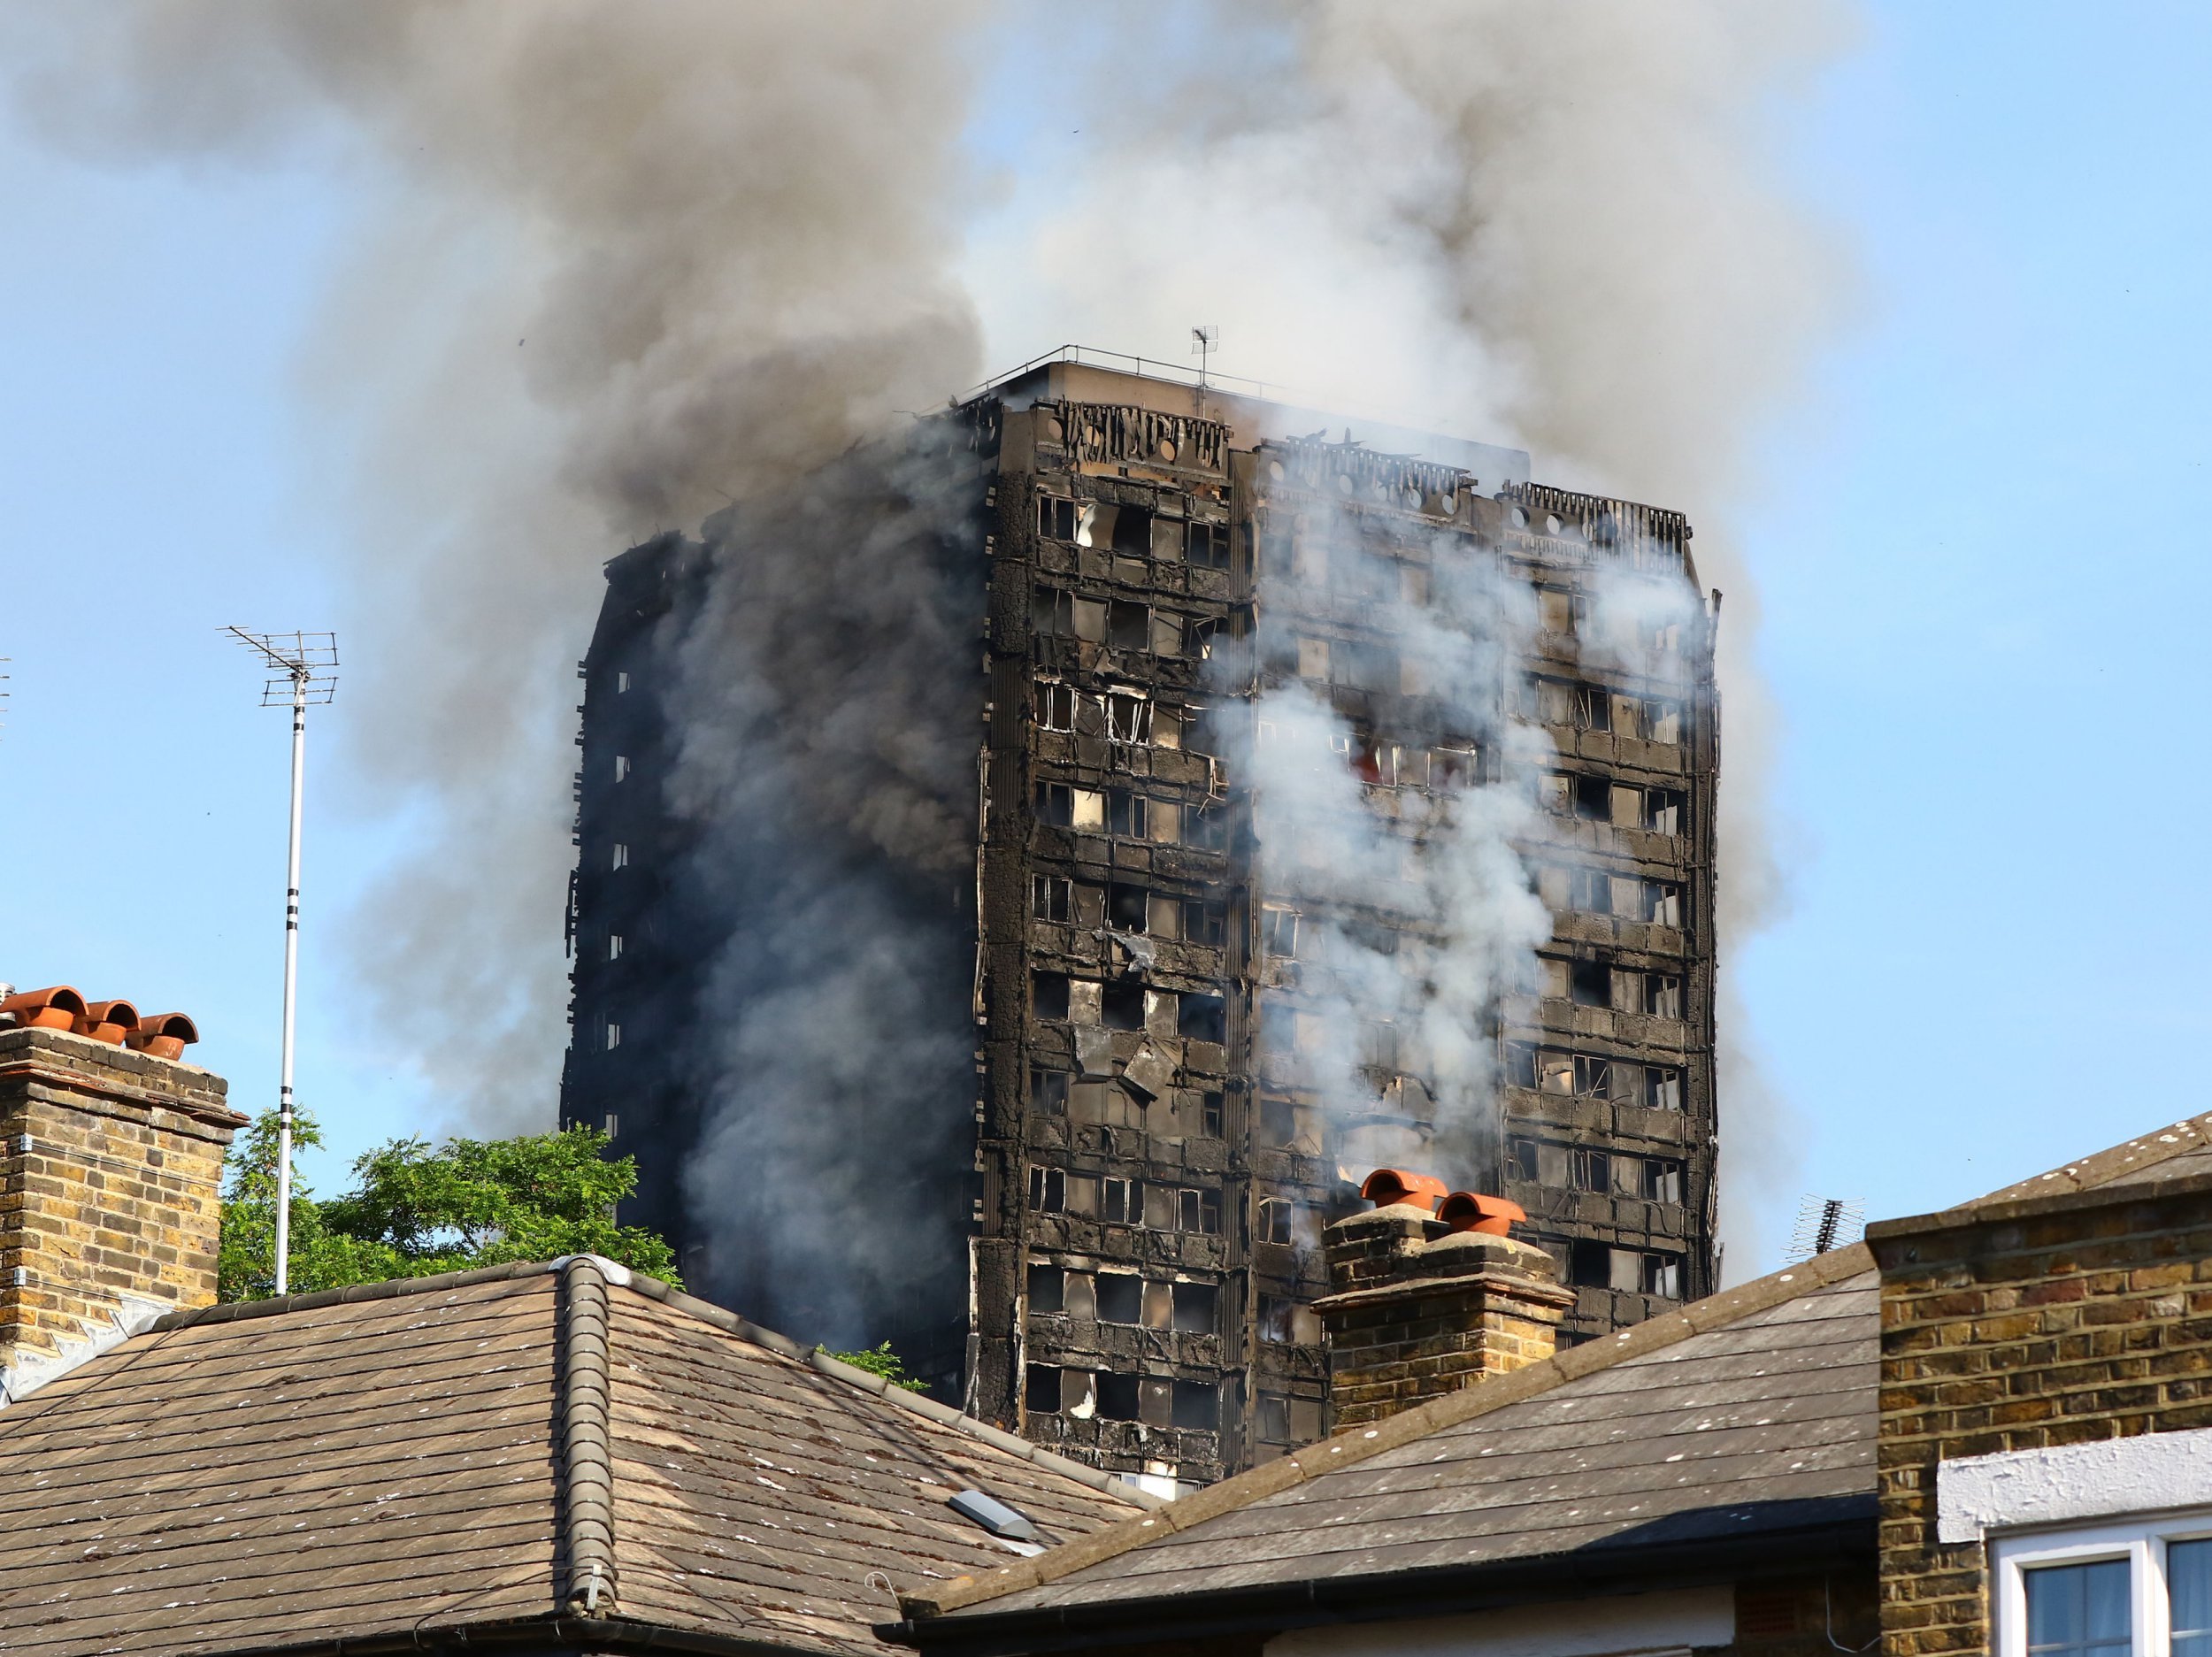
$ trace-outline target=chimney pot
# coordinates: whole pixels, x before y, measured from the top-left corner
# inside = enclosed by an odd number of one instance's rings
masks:
[[[0,1004],[0,1013],[12,1015],[19,1027],[72,1030],[77,1018],[88,1010],[83,996],[72,986],[58,986],[9,994]]]
[[[137,1009],[127,1001],[116,999],[88,1002],[72,1025],[75,1032],[110,1046],[122,1046],[127,1035],[137,1029],[140,1020]]]
[[[1360,1195],[1379,1208],[1401,1204],[1416,1206],[1433,1213],[1448,1191],[1444,1182],[1434,1176],[1392,1168],[1385,1168],[1373,1170],[1361,1186]]]
[[[1551,1356],[1558,1324],[1574,1303],[1574,1293],[1557,1284],[1557,1266],[1548,1252],[1509,1236],[1511,1222],[1526,1215],[1509,1201],[1471,1193],[1442,1193],[1440,1183],[1398,1170],[1378,1170],[1363,1186],[1363,1196],[1395,1198],[1331,1225],[1325,1233],[1332,1292],[1315,1305],[1327,1329],[1333,1422],[1337,1430],[1374,1421],[1422,1401]],[[1431,1215],[1424,1179],[1446,1197],[1442,1213]]]

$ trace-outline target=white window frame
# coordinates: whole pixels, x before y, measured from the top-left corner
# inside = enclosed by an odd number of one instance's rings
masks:
[[[2131,1646],[2132,1657],[2170,1657],[2170,1634],[2166,1549],[2170,1542],[2212,1539],[2212,1509],[2199,1508],[2099,1525],[1989,1535],[1989,1546],[1996,1623],[1995,1657],[2027,1657],[2026,1572],[2038,1568],[2125,1559],[2130,1564]]]

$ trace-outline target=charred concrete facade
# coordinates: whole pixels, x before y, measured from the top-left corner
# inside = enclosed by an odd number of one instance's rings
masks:
[[[1380,822],[1432,821],[1460,789],[1511,787],[1530,802],[1513,848],[1553,919],[1522,980],[1479,1011],[1496,1101],[1471,1154],[1471,1178],[1521,1203],[1573,1297],[1559,1339],[1589,1339],[1714,1289],[1713,822],[1719,754],[1709,610],[1636,602],[1640,591],[1694,592],[1688,527],[1677,513],[1533,485],[1523,453],[1354,425],[1339,442],[1305,433],[1317,417],[1252,398],[1062,360],[1025,371],[963,410],[983,541],[972,983],[977,1085],[972,1145],[938,1185],[970,1234],[966,1272],[921,1308],[887,1308],[880,1329],[976,1409],[1064,1453],[1129,1474],[1203,1484],[1324,1435],[1329,1385],[1315,1301],[1329,1292],[1321,1227],[1353,1208],[1370,1127],[1417,1147],[1432,1126],[1424,1055],[1386,1039],[1361,1056],[1371,1098],[1349,1113],[1302,1067],[1291,1032],[1330,966],[1301,955],[1302,913],[1273,875],[1242,764],[1268,688],[1300,680],[1349,731],[1340,758]],[[564,1120],[612,1126],[643,1172],[634,1217],[696,1247],[680,1179],[698,1122],[668,1051],[687,1019],[685,966],[702,954],[680,872],[691,830],[616,774],[677,744],[651,680],[664,617],[681,611],[703,550],[674,537],[618,557],[585,675],[577,877],[572,894],[576,1032],[564,1083]],[[1397,657],[1391,609],[1449,561],[1482,565],[1526,602],[1494,680],[1440,695]],[[1379,908],[1356,918],[1371,933],[1419,934],[1428,917]],[[1594,649],[1592,617],[1609,604],[1631,622]],[[659,986],[641,1003],[621,993],[636,973]],[[1487,706],[1489,723],[1438,709]]]

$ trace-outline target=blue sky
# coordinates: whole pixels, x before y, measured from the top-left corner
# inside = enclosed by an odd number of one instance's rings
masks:
[[[1776,926],[1739,947],[1755,1042],[1793,1109],[1805,1190],[1863,1198],[1875,1215],[1932,1208],[2204,1107],[2172,1078],[2205,1018],[2198,974],[2212,901],[2192,830],[2207,807],[2194,679],[2208,581],[2200,526],[2208,333],[2200,316],[2211,124],[2199,85],[2212,16],[2184,6],[1877,6],[1858,50],[1784,122],[1801,190],[1854,244],[1863,272],[1857,319],[1822,360],[1812,395],[1769,433],[1747,538],[1765,594],[1764,656],[1785,722],[1778,782],[1793,904]],[[0,372],[0,654],[13,657],[0,768],[10,896],[0,919],[0,976],[190,1010],[208,1037],[198,1055],[253,1109],[273,1098],[283,850],[284,718],[257,707],[258,676],[219,626],[347,628],[344,591],[327,576],[346,491],[326,428],[313,427],[297,366],[358,204],[328,172],[88,171],[0,134],[0,179],[12,232],[0,246],[0,311],[16,322]],[[435,1127],[440,1111],[359,1011],[328,927],[401,833],[348,788],[344,690],[312,734],[300,1088],[334,1141],[318,1175],[383,1137]],[[1178,358],[1181,339],[1094,343]]]

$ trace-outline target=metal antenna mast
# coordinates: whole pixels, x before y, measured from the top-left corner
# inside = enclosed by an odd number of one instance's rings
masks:
[[[289,706],[292,711],[291,777],[281,1032],[276,1220],[274,1243],[274,1293],[288,1293],[292,1147],[294,1126],[294,1065],[297,951],[299,929],[305,710],[310,704],[327,705],[335,696],[337,657],[333,633],[255,633],[233,625],[225,631],[258,655],[273,675],[265,682],[262,706]]]
[[[1205,325],[1192,328],[1192,354],[1200,357],[1199,385],[1203,388],[1207,384],[1207,368],[1210,355],[1218,349],[1220,330],[1217,325]]]

